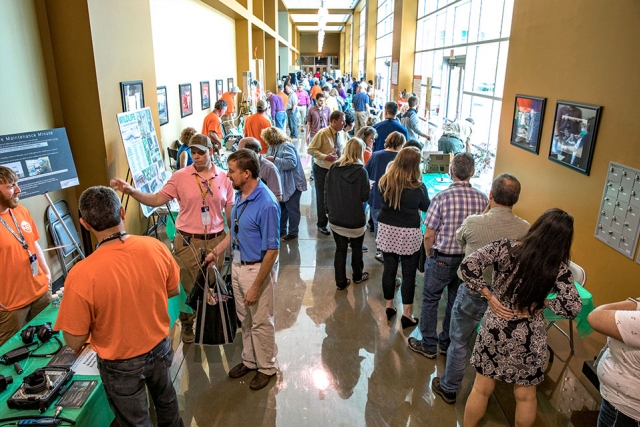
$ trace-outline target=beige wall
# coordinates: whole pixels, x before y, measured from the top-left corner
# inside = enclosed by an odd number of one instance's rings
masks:
[[[322,52],[317,53],[318,45],[317,33],[302,33],[300,36],[300,51],[302,56],[340,56],[340,33],[327,33],[325,36]]]
[[[634,107],[637,103],[636,81],[640,72],[640,52],[636,49],[627,49],[630,43],[640,40],[640,4],[635,0],[619,0],[615,5],[597,0],[540,0],[515,2],[500,129],[495,173],[512,172],[523,182],[521,200],[516,207],[515,212],[530,221],[534,220],[547,208],[560,207],[575,216],[575,234],[572,252],[573,260],[584,267],[588,277],[587,286],[593,293],[597,304],[638,296],[640,265],[616,252],[593,237],[609,162],[614,161],[640,169],[640,151],[637,140],[640,130]],[[586,176],[547,160],[553,128],[555,105],[558,99],[600,105],[604,107],[596,144],[590,176]],[[540,152],[537,156],[509,144],[513,117],[513,102],[516,93],[547,97],[547,110],[544,118]]]

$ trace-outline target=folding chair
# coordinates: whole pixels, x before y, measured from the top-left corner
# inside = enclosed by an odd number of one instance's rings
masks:
[[[68,271],[76,262],[81,256],[60,221],[49,205],[46,210],[46,216],[47,222],[46,227],[55,245],[59,247],[56,251],[63,270],[63,276],[66,278]],[[81,241],[69,209],[67,202],[63,200],[57,200],[54,205],[71,234],[74,239],[79,245]]]

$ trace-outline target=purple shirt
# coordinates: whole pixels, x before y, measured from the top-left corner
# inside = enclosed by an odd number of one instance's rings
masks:
[[[457,241],[455,236],[456,230],[460,227],[467,216],[480,214],[486,207],[489,201],[487,197],[479,191],[471,187],[471,183],[458,181],[453,183],[450,187],[436,195],[433,199],[426,215],[424,223],[428,228],[436,232],[435,241],[433,247],[442,253],[451,255],[458,254],[464,254],[464,250]]]
[[[269,102],[270,102],[271,112],[272,119],[275,120],[276,116],[276,113],[280,112],[285,111],[284,104],[280,96],[276,95],[277,94],[272,94],[272,96],[268,98]]]
[[[314,107],[309,109],[306,122],[310,125],[309,132],[309,136],[312,137],[321,129],[329,125],[329,118],[332,111],[326,106],[321,109]]]
[[[340,88],[338,91],[339,95],[344,99],[345,99],[346,101],[347,97],[346,93],[343,88]]]
[[[302,90],[298,90],[300,91],[296,91],[296,93],[298,97],[298,105],[302,106],[306,106],[309,107],[311,103],[310,104],[310,100],[309,96],[306,91]]]

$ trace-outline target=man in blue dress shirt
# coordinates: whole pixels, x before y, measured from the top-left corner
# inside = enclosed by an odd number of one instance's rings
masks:
[[[385,105],[385,120],[377,123],[373,126],[377,133],[377,136],[374,143],[374,152],[384,149],[385,140],[391,133],[396,131],[404,135],[406,140],[408,138],[408,134],[407,130],[396,118],[398,111],[398,105],[394,102],[387,102]]]

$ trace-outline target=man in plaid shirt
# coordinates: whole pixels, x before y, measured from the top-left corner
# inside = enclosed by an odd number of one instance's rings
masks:
[[[451,186],[434,197],[425,218],[426,231],[424,237],[424,245],[429,255],[425,264],[424,288],[420,324],[421,340],[412,337],[407,341],[410,349],[430,359],[436,358],[439,343],[441,354],[446,354],[450,342],[449,329],[451,311],[460,283],[457,273],[458,268],[464,257],[464,250],[456,240],[455,233],[467,216],[482,213],[490,202],[485,195],[472,187],[469,181],[475,171],[473,157],[468,153],[461,153],[455,156],[450,167],[450,174],[454,182]],[[448,299],[441,333],[437,335],[437,314],[439,301],[445,288],[448,292]]]

